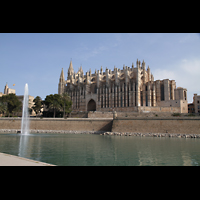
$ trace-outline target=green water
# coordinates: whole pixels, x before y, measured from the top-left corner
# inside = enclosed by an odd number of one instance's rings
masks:
[[[28,136],[21,136],[18,134],[0,134],[0,152],[6,153],[36,160],[62,166],[138,166],[152,166],[159,165],[169,166],[200,165],[200,139],[182,138],[164,138],[124,136],[108,136],[88,134],[31,134]]]

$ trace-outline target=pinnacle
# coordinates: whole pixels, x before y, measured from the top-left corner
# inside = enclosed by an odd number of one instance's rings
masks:
[[[62,67],[61,76],[60,74],[60,79],[64,80],[64,74],[63,69]]]
[[[69,69],[68,70],[68,74],[70,71],[72,75],[74,73],[73,64],[72,66],[72,61],[70,61]]]

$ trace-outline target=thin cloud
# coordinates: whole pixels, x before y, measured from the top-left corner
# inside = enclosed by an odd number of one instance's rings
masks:
[[[180,37],[179,43],[188,43],[195,42],[200,35],[195,33],[190,33],[186,34],[181,34],[179,35],[183,37]]]
[[[87,60],[100,54],[104,51],[108,49],[107,48],[106,46],[99,46],[99,47],[92,49],[90,49],[86,47],[83,51],[83,49],[80,50],[79,48],[80,56],[80,60],[82,60],[87,61]]]

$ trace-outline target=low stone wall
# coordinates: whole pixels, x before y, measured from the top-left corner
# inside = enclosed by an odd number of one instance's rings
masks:
[[[186,113],[189,111],[185,108],[187,108],[187,105],[182,106],[182,110],[179,103],[179,106],[175,105],[177,106],[170,106],[170,104],[165,106],[164,105],[162,106],[155,106],[157,107],[151,106],[142,106],[136,107],[138,106],[130,107],[122,107],[106,108],[99,108],[98,111],[105,112],[112,112],[114,110],[117,112],[141,112],[145,111],[152,112],[156,112],[160,113],[164,112],[175,113],[173,112],[178,113]],[[184,111],[183,109],[184,107]]]
[[[181,113],[181,108],[179,107],[172,107],[168,106],[170,107],[165,106],[164,108],[164,106],[162,107],[160,106],[161,107],[156,106],[158,107],[154,107],[142,106],[138,108],[139,112],[146,112],[144,111],[152,112],[156,112],[160,113],[164,112],[173,113]]]
[[[107,118],[101,119],[91,119],[87,118],[73,119],[75,118],[64,119],[54,118],[56,119],[50,118],[41,119],[39,118],[31,118],[30,121],[30,129],[33,130],[52,130],[81,131],[111,131],[112,125],[112,119],[105,119]],[[0,118],[0,129],[16,129],[16,130],[21,128],[21,118]]]
[[[112,129],[113,132],[129,132],[148,133],[170,133],[191,134],[200,134],[200,118],[191,117],[187,117],[159,118],[153,117],[155,118],[118,118],[113,120],[113,124]]]
[[[95,112],[91,111],[89,112],[88,113],[88,118],[113,118],[113,112],[103,112],[93,111]]]

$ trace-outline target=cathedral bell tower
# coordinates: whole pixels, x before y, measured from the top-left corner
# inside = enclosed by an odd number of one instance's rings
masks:
[[[65,80],[64,76],[63,67],[62,69],[59,81],[58,90],[58,94],[60,94],[60,95],[64,93],[65,91]]]

